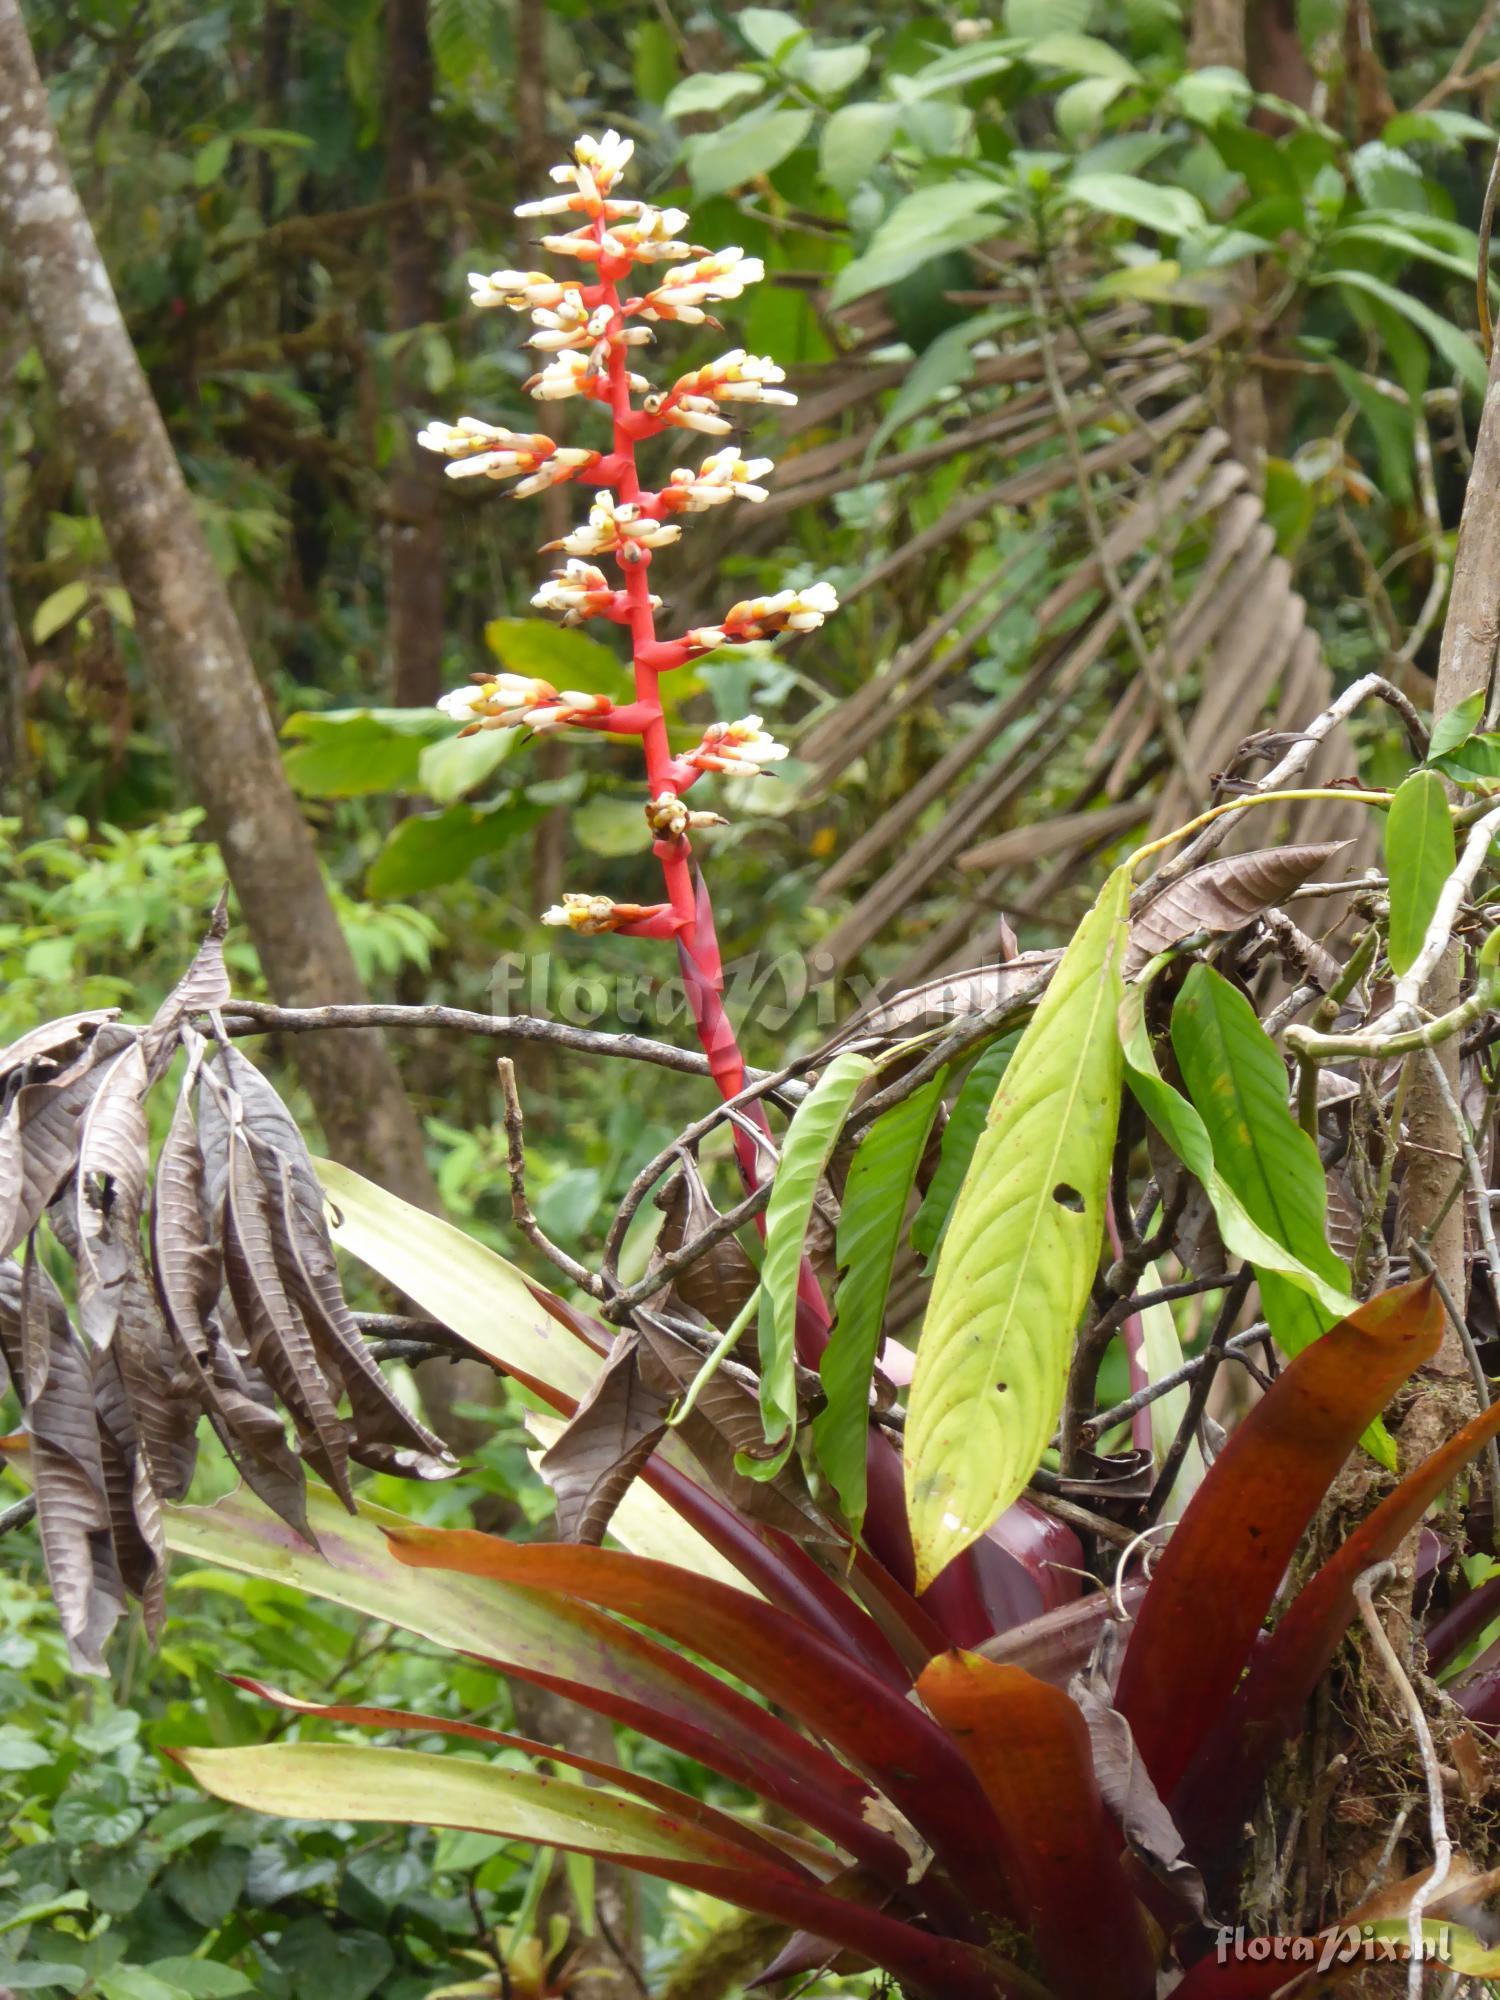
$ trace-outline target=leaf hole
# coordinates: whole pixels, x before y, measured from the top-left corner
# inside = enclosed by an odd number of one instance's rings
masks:
[[[1073,1213],[1084,1214],[1085,1206],[1084,1198],[1076,1188],[1065,1182],[1060,1182],[1052,1191],[1052,1200]]]

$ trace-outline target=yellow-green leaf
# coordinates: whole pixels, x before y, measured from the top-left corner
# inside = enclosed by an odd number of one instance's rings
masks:
[[[1433,770],[1421,770],[1410,775],[1396,791],[1387,817],[1384,846],[1389,882],[1389,958],[1393,971],[1403,975],[1417,958],[1445,882],[1455,867],[1456,857],[1452,822],[1443,782]]]
[[[917,1354],[906,1429],[906,1481],[919,1584],[923,1588],[1019,1495],[1042,1456],[1060,1411],[1074,1335],[1097,1265],[1123,1067],[1114,1018],[1121,996],[1130,877],[1117,869],[1071,942],[1009,1064],[960,1192],[937,1263],[932,1295]]]

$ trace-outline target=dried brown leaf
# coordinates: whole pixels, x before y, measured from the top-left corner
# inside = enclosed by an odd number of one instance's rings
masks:
[[[1164,889],[1134,915],[1125,969],[1127,977],[1141,969],[1154,955],[1202,931],[1219,936],[1240,929],[1318,873],[1350,844],[1346,841],[1295,845],[1220,856],[1201,865]]]
[[[24,1407],[38,1507],[38,1531],[51,1590],[74,1671],[95,1675],[106,1673],[101,1651],[123,1609],[123,1592],[113,1547],[110,1512],[94,1408],[92,1358],[75,1335],[63,1301],[29,1246],[24,1266],[0,1262],[0,1317],[10,1323],[12,1340],[31,1361]],[[45,1353],[45,1366],[35,1365],[36,1355]]]
[[[944,974],[901,992],[869,1008],[840,1029],[831,1047],[851,1041],[875,1038],[899,1040],[1005,1004],[1023,994],[1061,959],[1060,951],[1033,951],[1019,954],[1004,963]]]
[[[638,1336],[622,1333],[593,1386],[560,1436],[539,1460],[539,1469],[555,1494],[560,1529],[564,1540],[600,1544],[618,1504],[664,1434],[670,1397],[642,1381]]]
[[[139,1261],[139,1228],[149,1170],[148,1132],[144,1104],[148,1072],[143,1044],[137,1039],[112,1060],[94,1090],[81,1128],[73,1199],[78,1273],[78,1307],[84,1333],[97,1348],[107,1348],[113,1338],[126,1279]]]
[[[117,1007],[81,1011],[40,1025],[0,1051],[0,1086],[24,1069],[36,1064],[49,1063],[55,1073],[71,1064],[95,1031],[103,1024],[117,1020],[120,1011]]]
[[[165,998],[145,1034],[147,1058],[154,1077],[170,1058],[179,1025],[193,1014],[221,1008],[231,996],[231,987],[224,961],[224,942],[228,928],[228,888],[220,896],[199,951],[174,989]]]
[[[668,1294],[722,1331],[728,1328],[758,1286],[758,1275],[746,1251],[732,1236],[715,1244],[671,1281]],[[679,1168],[655,1199],[665,1218],[654,1247],[653,1262],[674,1255],[720,1217],[708,1194],[695,1158],[686,1153]]]
[[[1139,1758],[1128,1721],[1084,1676],[1077,1677],[1069,1690],[1088,1726],[1093,1763],[1103,1801],[1120,1828],[1130,1852],[1202,1920],[1206,1910],[1205,1886],[1196,1867],[1184,1858],[1182,1837]]]
[[[98,1030],[68,1068],[53,1077],[24,1084],[15,1092],[0,1131],[0,1155],[7,1163],[0,1171],[0,1257],[7,1257],[23,1241],[73,1171],[76,1164],[82,1123],[91,1098],[108,1069],[108,1058],[118,1055],[135,1039],[135,1031],[106,1025]]]
[[[840,1538],[811,1497],[799,1460],[791,1458],[772,1482],[747,1479],[735,1469],[735,1453],[764,1451],[765,1439],[758,1399],[751,1389],[721,1367],[702,1389],[695,1406],[677,1432],[710,1481],[736,1511],[786,1533],[800,1542],[834,1542]],[[704,1356],[694,1347],[648,1319],[640,1343],[640,1370],[645,1383],[664,1397],[674,1400],[686,1391],[700,1370]]]

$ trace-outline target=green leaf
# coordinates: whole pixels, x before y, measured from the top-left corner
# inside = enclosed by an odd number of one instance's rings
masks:
[[[58,1840],[68,1843],[88,1843],[114,1849],[134,1838],[143,1824],[144,1814],[140,1809],[128,1803],[123,1781],[111,1774],[95,1790],[64,1793],[53,1814],[53,1833]]]
[[[482,785],[511,754],[521,733],[516,729],[482,730],[472,736],[454,735],[421,749],[418,766],[418,787],[438,804],[448,805]]]
[[[1171,1304],[1163,1301],[1140,1312],[1143,1362],[1147,1381],[1154,1384],[1168,1377],[1183,1365],[1184,1356]],[[1190,1386],[1186,1383],[1158,1397],[1149,1405],[1154,1463],[1158,1469],[1164,1464],[1190,1403]],[[1161,1517],[1175,1522],[1205,1475],[1205,1467],[1200,1445],[1195,1437],[1189,1445]],[[1149,1263],[1142,1272],[1137,1287],[1142,1293],[1160,1289],[1163,1281],[1157,1266]]]
[[[840,271],[829,295],[834,306],[846,304],[872,290],[893,283],[941,253],[979,240],[995,231],[995,219],[983,212],[1001,198],[1003,190],[992,182],[961,178],[922,188],[903,198],[879,225],[864,253]]]
[[[97,1981],[97,1989],[103,2000],[188,2000],[184,1990],[157,1977],[141,1968],[125,1964],[100,1975]]]
[[[1060,92],[1055,102],[1054,113],[1058,130],[1070,143],[1077,144],[1098,130],[1106,110],[1127,85],[1128,79],[1117,77],[1088,77],[1072,84]]]
[[[780,10],[758,7],[745,7],[733,16],[733,25],[750,47],[765,60],[775,62],[808,38],[808,30],[792,15]]]
[[[889,151],[901,115],[899,107],[886,103],[866,102],[844,106],[833,112],[824,125],[820,141],[820,166],[823,177],[843,197],[851,196]]]
[[[1354,221],[1332,232],[1325,246],[1330,253],[1348,244],[1363,245],[1396,250],[1407,258],[1414,258],[1472,280],[1477,262],[1477,242],[1474,255],[1466,259],[1460,254],[1432,243],[1410,230],[1358,216]]]
[[[810,1094],[800,1104],[786,1133],[767,1209],[758,1333],[761,1365],[760,1404],[767,1442],[784,1446],[779,1463],[794,1442],[796,1415],[795,1370],[795,1325],[797,1285],[817,1186],[839,1137],[856,1092],[877,1067],[869,1057],[848,1050],[832,1059]],[[739,1468],[753,1476],[771,1477],[779,1462],[744,1460]]]
[[[1386,822],[1384,841],[1390,904],[1388,951],[1391,966],[1398,976],[1405,973],[1418,956],[1444,884],[1456,865],[1454,833],[1443,783],[1434,771],[1424,770],[1407,777],[1394,795]]]
[[[803,44],[794,50],[783,65],[786,73],[808,89],[823,97],[840,95],[862,76],[869,65],[872,53],[868,45],[857,43],[818,48]]]
[[[188,1957],[172,1957],[154,1961],[144,1968],[152,1976],[190,1996],[192,2000],[233,2000],[233,1996],[254,1990],[251,1981],[235,1969],[212,1959]]]
[[[1121,1055],[1115,1024],[1126,944],[1130,873],[1116,869],[1069,945],[1007,1068],[960,1192],[938,1260],[909,1399],[905,1449],[907,1495],[920,1589],[979,1537],[1024,1488],[1052,1435],[1061,1406],[1076,1327],[1097,1267],[1119,1098]]]
[[[1209,1134],[1215,1165],[1251,1220],[1330,1286],[1346,1291],[1348,1275],[1326,1236],[1326,1182],[1317,1146],[1289,1112],[1287,1070],[1247,999],[1214,969],[1200,963],[1191,970],[1174,1006],[1171,1027],[1173,1045],[1189,1094]],[[1256,1265],[1262,1303],[1275,1338],[1289,1355],[1297,1354],[1342,1317],[1276,1269]],[[1394,1446],[1378,1421],[1364,1439],[1368,1450],[1393,1470]]]
[[[1342,1285],[1331,1284],[1256,1223],[1216,1165],[1208,1129],[1192,1104],[1161,1077],[1144,1021],[1146,984],[1128,985],[1119,1012],[1119,1027],[1129,1088],[1157,1130],[1203,1188],[1213,1208],[1223,1242],[1230,1254],[1251,1261],[1259,1271],[1274,1271],[1319,1302],[1332,1322],[1353,1310],[1354,1302]]]
[[[438,813],[411,815],[396,823],[369,869],[365,884],[367,896],[377,900],[400,900],[416,892],[463,878],[482,859],[501,850],[532,829],[541,816],[540,809],[524,801],[485,807],[459,802]]]
[[[31,634],[35,644],[43,644],[73,621],[89,602],[91,586],[86,582],[74,581],[60,587],[43,600],[33,616]]]
[[[1065,31],[1050,32],[1032,43],[1025,53],[1026,61],[1035,66],[1071,71],[1085,77],[1115,79],[1122,83],[1139,80],[1139,73],[1126,57],[1108,43],[1091,36]]]
[[[754,1865],[751,1851],[700,1826],[690,1826],[643,1802],[574,1782],[457,1756],[338,1743],[283,1743],[236,1749],[190,1749],[176,1752],[178,1761],[210,1792],[244,1808],[281,1817],[455,1827],[503,1834],[510,1839],[631,1860],[744,1869]]]
[[[1412,466],[1414,447],[1414,427],[1410,406],[1385,393],[1356,369],[1332,354],[1328,359],[1341,389],[1358,408],[1376,442],[1383,498],[1400,504],[1409,501],[1413,495]]]
[[[337,1162],[318,1161],[317,1172],[335,1213],[334,1241],[504,1369],[530,1386],[582,1400],[592,1386],[601,1364],[594,1351],[543,1308],[522,1273],[507,1260],[442,1219],[405,1202]]]
[[[32,1732],[11,1724],[0,1726],[0,1772],[17,1773],[52,1764],[55,1754]]]
[[[1197,198],[1184,189],[1167,187],[1129,175],[1114,173],[1086,173],[1073,175],[1065,184],[1067,192],[1076,200],[1095,211],[1123,218],[1167,235],[1178,236],[1206,227],[1207,217]]]
[[[570,814],[570,828],[580,844],[590,852],[610,858],[642,853],[651,839],[639,801],[597,794]]]
[[[1428,754],[1429,763],[1465,744],[1479,726],[1483,715],[1485,691],[1481,688],[1463,699],[1435,721],[1432,729]]]
[[[1472,140],[1493,142],[1496,133],[1493,126],[1466,113],[1440,107],[1400,113],[1387,123],[1380,137],[1390,146],[1399,147],[1416,143],[1436,144],[1452,150]]]
[[[705,73],[686,77],[671,90],[662,107],[665,117],[674,120],[694,114],[719,111],[738,99],[760,96],[767,87],[763,77],[747,71]]]
[[[1093,0],[1005,0],[1002,23],[1009,34],[1032,39],[1058,32],[1081,33],[1088,27],[1093,11]]]
[[[276,1945],[277,1963],[292,1975],[298,2000],[369,2000],[385,1983],[394,1965],[394,1956],[385,1939],[370,1931],[337,1930],[322,1916],[305,1916],[287,1926]]]
[[[947,1077],[944,1070],[910,1097],[881,1116],[863,1137],[851,1161],[837,1227],[836,1252],[841,1277],[836,1291],[836,1321],[818,1367],[828,1402],[812,1423],[817,1459],[837,1492],[856,1539],[861,1531],[866,1507],[866,1461],[869,1387],[882,1335],[886,1301],[913,1181],[923,1156]]]
[[[1226,65],[1211,65],[1182,75],[1175,84],[1173,93],[1183,116],[1199,126],[1213,127],[1228,113],[1242,118],[1249,110],[1253,93],[1247,78],[1239,71]]]
[[[409,792],[417,789],[423,746],[453,735],[453,723],[436,710],[360,710],[319,713],[300,712],[288,718],[282,733],[297,740],[282,755],[289,780],[300,796],[343,798],[383,792]]]
[[[1408,291],[1386,283],[1364,272],[1343,269],[1311,276],[1309,283],[1320,286],[1336,284],[1367,295],[1403,316],[1423,334],[1460,380],[1482,396],[1487,376],[1484,360],[1473,339]]]
[[[973,346],[1005,316],[991,311],[960,322],[938,335],[919,357],[887,409],[866,450],[864,464],[868,468],[887,439],[905,423],[918,414],[946,390],[967,381],[974,368]]]
[[[484,640],[505,670],[547,680],[559,688],[622,698],[629,686],[628,669],[606,645],[576,629],[554,625],[543,619],[501,618],[485,623]]]
[[[660,20],[648,19],[637,24],[632,35],[633,53],[632,78],[636,94],[649,104],[663,106],[678,75],[678,52],[674,35]]]
[[[911,1226],[912,1248],[929,1259],[939,1247],[974,1152],[985,1127],[990,1106],[1019,1040],[1019,1031],[993,1044],[973,1063],[960,1090],[943,1133],[938,1167]]]
[[[162,1884],[167,1894],[205,1932],[223,1923],[237,1904],[245,1885],[249,1860],[246,1850],[218,1841],[195,1846],[173,1859]]]
[[[1020,39],[987,39],[951,50],[907,77],[892,80],[898,87],[904,104],[936,94],[959,91],[974,82],[1005,73],[1014,68],[1024,46]]]
[[[695,194],[701,199],[726,193],[774,169],[800,145],[812,126],[813,112],[807,108],[789,108],[767,112],[758,109],[714,132],[690,139],[685,151]]]
[[[233,144],[233,135],[219,134],[203,146],[196,154],[193,165],[193,178],[195,186],[201,189],[208,188],[221,178],[228,164]]]
[[[1459,784],[1466,786],[1488,786],[1500,778],[1500,734],[1487,732],[1473,734],[1465,738],[1458,748],[1441,755],[1429,753],[1428,765]]]

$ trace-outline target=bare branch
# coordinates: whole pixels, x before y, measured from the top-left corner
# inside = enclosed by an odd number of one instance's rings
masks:
[[[1423,1979],[1422,1914],[1448,1876],[1452,1858],[1452,1845],[1447,1829],[1442,1783],[1434,1744],[1424,1708],[1375,1609],[1372,1593],[1396,1574],[1396,1565],[1386,1560],[1361,1573],[1351,1587],[1369,1635],[1407,1711],[1421,1760],[1427,1792],[1434,1865],[1413,1893],[1408,1911],[1409,1962],[1408,1969],[1408,2000],[1421,2000]]]
[[[523,1117],[515,1080],[514,1067],[509,1058],[501,1057],[497,1064],[504,1100],[504,1119],[507,1138],[507,1160],[513,1216],[518,1230],[558,1269],[581,1289],[596,1297],[603,1297],[603,1281],[548,1238],[532,1212],[526,1190]]]
[[[636,1035],[585,1029],[540,1017],[491,1015],[451,1007],[378,1004],[293,1008],[235,999],[224,1007],[226,1033],[233,1037],[275,1032],[296,1033],[340,1028],[385,1027],[412,1030],[439,1028],[493,1039],[537,1042],[563,1047],[582,1054],[607,1056],[646,1063],[691,1075],[708,1075],[709,1067],[706,1056]]]

